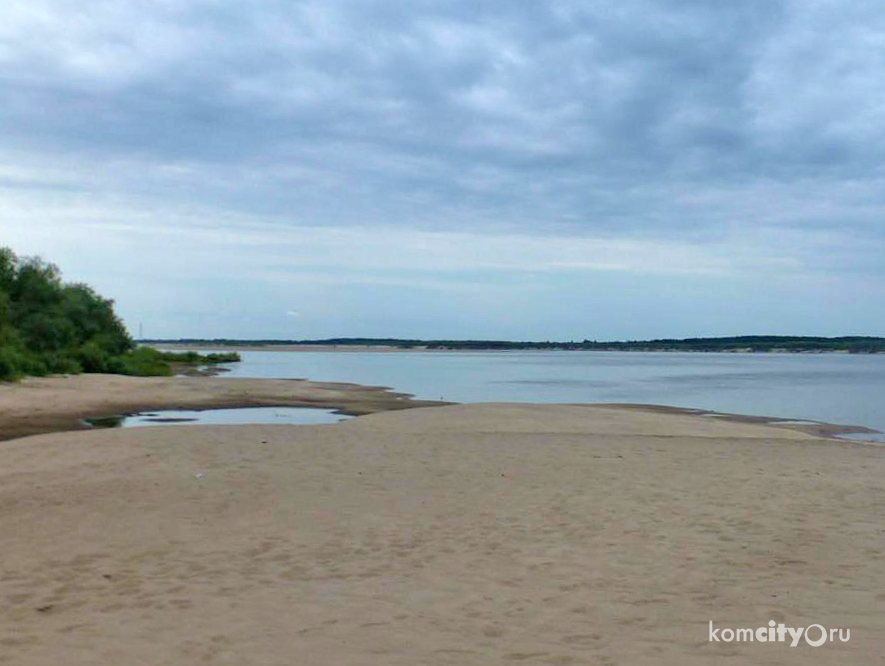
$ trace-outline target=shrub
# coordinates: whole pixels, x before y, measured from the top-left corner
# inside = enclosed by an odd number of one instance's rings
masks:
[[[38,258],[19,259],[9,248],[0,248],[0,379],[15,379],[24,375],[43,375],[51,373],[103,372],[144,376],[155,375],[167,376],[172,374],[170,363],[220,363],[240,360],[238,354],[211,354],[205,357],[190,351],[177,354],[165,354],[151,348],[137,348],[113,308],[113,301],[103,298],[85,284],[62,284],[59,268]]]

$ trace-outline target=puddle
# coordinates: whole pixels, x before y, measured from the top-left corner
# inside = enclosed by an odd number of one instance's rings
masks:
[[[132,414],[95,417],[84,419],[86,423],[94,427],[108,428],[115,427],[135,427],[169,425],[205,425],[278,424],[312,425],[336,423],[342,420],[352,418],[325,409],[288,407],[252,407],[244,408],[193,410],[159,410]]]

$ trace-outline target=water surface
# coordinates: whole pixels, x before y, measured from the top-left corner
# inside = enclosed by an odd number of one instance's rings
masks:
[[[726,412],[859,425],[885,431],[885,412],[882,408],[882,395],[885,390],[885,355],[813,354],[738,354],[724,353],[537,351],[495,352],[322,352],[242,351],[240,363],[229,365],[228,377],[295,378],[386,386],[425,399],[464,402],[605,402],[659,404]]]
[[[286,407],[250,407],[246,408],[236,408],[193,410],[157,410],[127,415],[120,415],[87,419],[88,424],[98,427],[135,427],[165,425],[195,425],[268,424],[313,425],[335,423],[350,417],[335,413],[331,410],[308,408]]]

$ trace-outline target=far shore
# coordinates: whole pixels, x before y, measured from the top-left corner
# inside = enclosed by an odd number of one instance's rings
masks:
[[[244,351],[303,352],[399,352],[405,353],[420,352],[440,352],[477,351],[472,350],[429,348],[424,346],[406,347],[401,347],[390,345],[242,345],[219,345],[191,343],[145,343],[145,345],[157,349],[173,351],[189,350],[223,351],[240,352]]]
[[[543,352],[560,351],[564,352],[625,353],[740,354],[779,355],[777,354],[804,355],[837,354],[844,355],[851,353],[846,350],[807,350],[795,351],[784,349],[761,351],[749,349],[697,350],[667,349],[577,349],[562,347],[539,349],[530,347],[502,349],[490,348],[474,348],[431,347],[420,345],[405,347],[390,345],[369,345],[287,344],[235,345],[188,343],[151,343],[141,343],[154,349],[173,351],[202,350],[214,352],[238,352],[251,351],[274,352],[337,352],[348,353],[353,352],[398,353],[488,353]]]

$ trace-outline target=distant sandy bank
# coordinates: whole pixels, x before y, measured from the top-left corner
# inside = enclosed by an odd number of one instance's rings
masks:
[[[802,354],[807,355],[848,354],[849,350],[801,350],[775,349],[763,351],[749,348],[731,348],[719,350],[655,349],[577,349],[569,348],[566,342],[563,346],[542,349],[517,347],[506,349],[491,348],[429,347],[422,345],[403,347],[390,345],[316,344],[261,344],[257,345],[182,343],[147,343],[146,345],[160,350],[181,351],[203,350],[214,352],[237,352],[252,351],[275,352],[363,352],[402,353],[501,353],[566,351],[577,352],[613,353],[724,354],[755,354],[759,355],[772,354]]]
[[[470,351],[434,348],[429,350],[426,346],[407,347],[401,347],[389,345],[315,345],[310,344],[300,345],[220,345],[189,343],[190,344],[171,343],[167,344],[159,343],[145,345],[158,349],[173,351],[186,351],[195,350],[240,352],[245,351],[324,352],[421,352]]]

